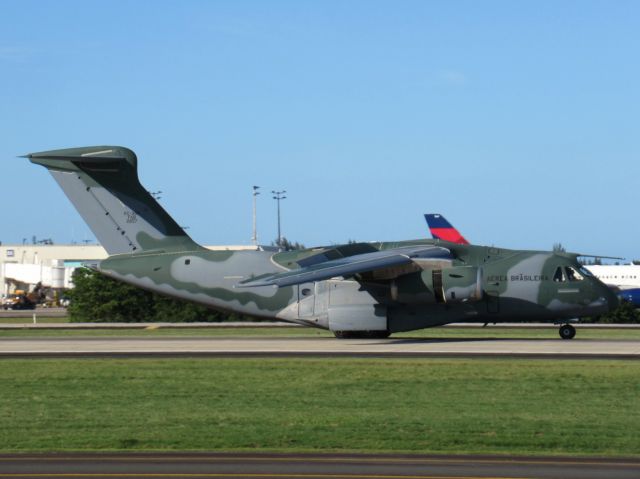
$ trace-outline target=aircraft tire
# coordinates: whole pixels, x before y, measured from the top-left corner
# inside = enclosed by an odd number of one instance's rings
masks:
[[[371,338],[374,339],[385,339],[387,338],[392,334],[388,331],[368,331],[365,337]]]
[[[568,324],[564,324],[566,325],[562,325],[559,329],[559,334],[561,338],[567,340],[572,339],[575,337],[576,331],[575,329],[572,325]]]
[[[334,331],[334,336],[338,339],[384,339],[389,337],[391,333],[388,331]]]
[[[362,339],[367,337],[366,332],[364,331],[334,331],[334,336],[338,339]]]

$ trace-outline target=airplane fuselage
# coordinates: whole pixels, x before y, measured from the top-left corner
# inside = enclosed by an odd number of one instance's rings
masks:
[[[388,278],[363,275],[354,279],[335,278],[283,287],[263,286],[246,289],[237,287],[239,282],[263,275],[286,271],[297,266],[297,262],[325,250],[318,248],[288,252],[256,251],[212,251],[201,249],[191,251],[124,254],[112,256],[100,263],[99,270],[106,275],[152,291],[195,302],[214,308],[257,317],[277,319],[314,326],[334,331],[351,330],[371,330],[406,331],[455,322],[487,322],[545,320],[551,321],[581,316],[602,314],[608,310],[612,295],[607,287],[595,278],[579,273],[580,279],[569,280],[566,268],[576,272],[581,266],[566,256],[549,252],[521,251],[471,245],[454,245],[436,240],[417,240],[398,243],[372,243],[376,249],[381,250],[410,245],[445,245],[452,250],[452,258],[438,269],[415,267],[398,278]]]

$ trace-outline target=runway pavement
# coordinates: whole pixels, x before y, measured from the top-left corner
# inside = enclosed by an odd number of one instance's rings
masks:
[[[37,455],[0,455],[0,478],[22,477],[67,477],[82,478],[135,477],[156,478],[178,477],[255,478],[368,478],[391,479],[396,478],[415,479],[478,478],[597,479],[637,479],[640,475],[640,459],[620,459],[552,457],[533,458],[525,457],[404,455],[294,454],[166,453],[133,454],[59,454]]]
[[[447,356],[461,357],[486,356],[560,358],[591,358],[640,359],[640,340],[592,340],[584,339],[564,340],[530,339],[526,340],[492,339],[431,339],[339,340],[332,338],[255,338],[165,337],[148,338],[126,337],[68,337],[30,338],[21,337],[17,338],[4,338],[0,340],[0,356],[204,356],[353,356],[398,357]]]
[[[38,317],[57,318],[64,318],[68,316],[68,311],[64,308],[39,308],[31,310],[8,310],[0,309],[0,318],[32,318],[34,314]]]
[[[278,321],[234,322],[229,321],[221,322],[192,322],[188,323],[154,322],[129,322],[125,323],[111,322],[83,322],[79,323],[61,322],[57,323],[51,322],[38,323],[38,318],[60,318],[66,316],[66,310],[62,308],[52,308],[35,310],[36,322],[33,321],[34,310],[20,311],[8,311],[0,310],[0,316],[5,322],[0,323],[0,330],[23,329],[93,329],[97,330],[102,329],[145,329],[150,327],[166,329],[240,329],[249,328],[253,329],[306,328],[306,326]],[[449,329],[484,329],[488,330],[519,329],[547,329],[558,330],[558,325],[554,323],[491,323],[486,325],[482,323],[451,323],[438,327]],[[600,330],[623,329],[629,330],[640,329],[640,324],[578,323],[579,329],[595,329]]]

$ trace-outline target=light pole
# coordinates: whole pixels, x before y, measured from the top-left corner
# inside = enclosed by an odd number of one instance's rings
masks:
[[[257,186],[253,186],[253,231],[252,240],[253,244],[257,246],[257,222],[256,201],[256,197],[261,193],[257,190],[261,187]]]
[[[287,190],[277,191],[272,190],[273,197],[277,202],[277,218],[278,240],[278,246],[281,250],[282,246],[281,225],[280,205],[280,201],[286,199],[284,195]]]

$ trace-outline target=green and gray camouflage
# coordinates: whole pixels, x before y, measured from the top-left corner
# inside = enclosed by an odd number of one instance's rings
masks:
[[[576,254],[505,249],[474,245],[461,245],[438,240],[423,239],[388,243],[359,243],[282,252],[266,247],[237,251],[213,251],[196,244],[138,181],[136,153],[126,148],[114,145],[48,151],[26,155],[33,162],[47,168],[110,255],[95,267],[106,275],[146,289],[220,309],[258,317],[277,319],[328,329],[340,337],[360,335],[381,336],[455,322],[551,321],[566,322],[572,318],[605,313],[617,305],[616,295],[578,263]]]

